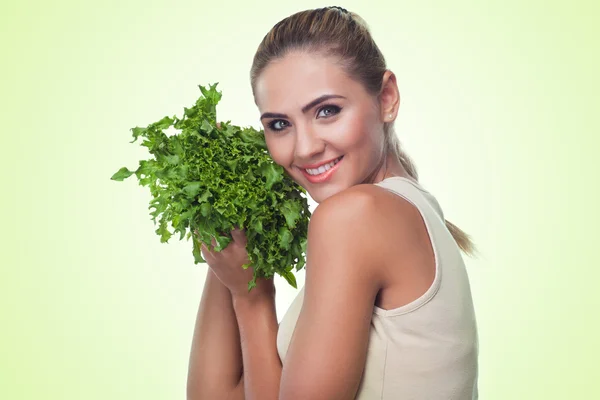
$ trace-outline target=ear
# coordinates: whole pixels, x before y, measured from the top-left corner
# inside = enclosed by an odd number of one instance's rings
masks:
[[[390,69],[385,71],[382,81],[382,88],[379,97],[381,114],[380,116],[383,122],[392,122],[396,117],[400,103],[400,96],[395,75]]]

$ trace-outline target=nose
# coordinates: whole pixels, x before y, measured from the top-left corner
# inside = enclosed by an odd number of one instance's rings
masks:
[[[298,163],[309,163],[315,160],[319,154],[324,151],[326,144],[319,136],[317,132],[310,125],[299,127],[297,126],[296,132],[295,153],[295,158]]]

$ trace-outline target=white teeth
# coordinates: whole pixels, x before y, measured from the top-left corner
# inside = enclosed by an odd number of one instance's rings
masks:
[[[340,161],[341,157],[336,160],[332,161],[332,162],[319,167],[320,168],[314,169],[305,169],[305,171],[311,175],[317,175],[321,174],[325,172],[331,168]]]

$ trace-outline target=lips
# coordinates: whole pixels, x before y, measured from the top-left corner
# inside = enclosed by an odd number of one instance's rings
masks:
[[[302,168],[301,170],[303,174],[309,182],[314,183],[322,183],[328,181],[331,177],[337,170],[342,162],[344,157],[342,156],[325,163],[318,164],[321,166],[326,165],[329,163],[338,159],[340,160],[332,167],[328,170],[322,173],[317,175],[313,175],[309,174],[306,170]],[[309,167],[311,169],[315,169],[310,167]]]
[[[306,171],[313,176],[315,176],[323,173],[332,168],[340,161],[342,157],[340,157],[330,162],[325,164],[321,164],[318,168],[306,168]]]

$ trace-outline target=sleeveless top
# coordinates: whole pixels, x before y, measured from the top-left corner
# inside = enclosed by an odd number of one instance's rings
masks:
[[[478,333],[468,276],[459,248],[446,227],[442,210],[436,199],[419,184],[404,177],[391,177],[375,184],[404,198],[419,210],[427,229],[435,257],[435,276],[432,284],[424,294],[415,300],[398,308],[386,310],[373,305],[367,359],[355,400],[455,400],[478,399]],[[304,286],[296,296],[280,323],[277,338],[277,349],[283,364],[302,304],[304,293]]]

